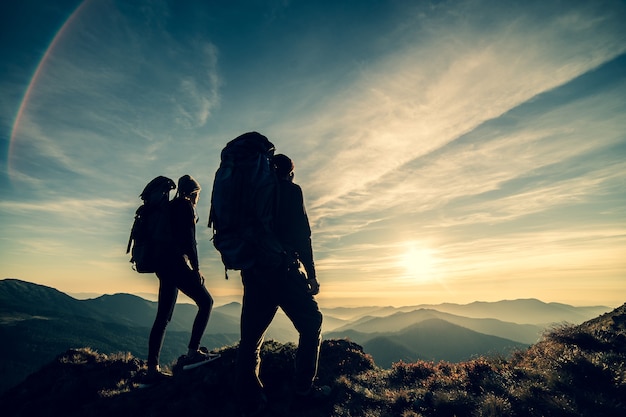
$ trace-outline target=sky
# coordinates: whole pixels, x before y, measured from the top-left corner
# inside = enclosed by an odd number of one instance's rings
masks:
[[[300,0],[237,1],[197,0],[24,0],[0,5],[0,278],[19,278],[83,297],[126,292],[148,297],[159,289],[155,275],[134,273],[124,249],[144,184],[159,174],[175,179],[189,173],[202,184],[197,231],[201,268],[216,302],[239,299],[243,289],[237,272],[231,272],[227,281],[207,224],[212,182],[224,144],[244,132],[259,131],[294,160],[310,221],[322,306],[409,305],[535,298],[548,302],[617,307],[626,301],[626,27],[626,2],[614,0],[577,1],[417,0],[304,1]]]

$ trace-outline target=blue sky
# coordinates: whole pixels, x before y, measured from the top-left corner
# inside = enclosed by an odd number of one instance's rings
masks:
[[[28,0],[0,5],[0,228],[0,277],[15,277],[75,293],[156,293],[156,277],[133,273],[124,252],[139,192],[152,177],[191,174],[202,183],[198,231],[201,264],[210,291],[220,300],[237,299],[242,289],[236,273],[227,282],[206,226],[212,180],[223,144],[245,131],[259,130],[296,163],[296,181],[303,187],[311,223],[323,305],[398,305],[531,298],[581,305],[621,306],[626,294],[626,5],[624,1],[240,1],[199,1]]]

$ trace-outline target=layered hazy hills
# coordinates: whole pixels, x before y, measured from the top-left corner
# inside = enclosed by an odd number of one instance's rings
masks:
[[[347,338],[363,346],[365,352],[371,354],[379,366],[389,367],[399,360],[410,362],[420,359],[425,360],[463,361],[477,355],[506,355],[536,342],[547,327],[560,323],[578,323],[605,312],[610,309],[602,306],[588,307],[575,307],[557,303],[546,303],[533,299],[524,299],[489,303],[477,302],[465,305],[452,304],[407,306],[398,308],[392,307],[362,307],[353,309],[343,308],[325,310],[326,314],[339,316],[345,323],[323,334],[328,339]]]
[[[506,354],[513,349],[523,348],[535,342],[546,327],[554,323],[578,323],[608,311],[608,307],[576,307],[533,300],[513,300],[494,303],[474,303],[465,305],[445,304],[435,306],[324,308],[324,339],[347,338],[363,346],[365,353],[370,354],[378,366],[387,367],[398,361],[433,360],[460,361],[477,355]],[[127,352],[139,358],[147,357],[147,338],[156,313],[157,303],[129,294],[106,295],[86,300],[78,300],[52,288],[15,279],[0,280],[0,338],[4,341],[0,346],[0,369],[4,374],[0,384],[0,391],[12,386],[68,348],[90,347],[102,353]],[[235,344],[239,339],[239,319],[241,306],[238,302],[214,307],[202,344],[212,350]],[[197,310],[192,304],[178,304],[167,332],[162,353],[162,363],[168,365],[185,351],[190,329]],[[282,342],[297,342],[297,333],[285,315],[279,312],[268,331],[267,338]]]
[[[406,313],[421,309],[428,310],[435,310],[439,312],[471,318],[496,318],[502,321],[520,324],[534,324],[545,325],[564,322],[573,323],[580,323],[610,310],[607,306],[589,306],[577,307],[560,303],[546,303],[536,299],[517,299],[515,300],[505,300],[494,302],[474,302],[467,304],[444,303],[440,304],[418,304],[409,306],[397,307],[388,306],[384,307],[377,306],[355,307],[342,307],[325,309],[325,312],[337,318],[349,321],[361,318],[366,319],[373,317],[383,317],[398,313]]]
[[[374,317],[368,316],[352,321],[328,334],[336,337],[347,331],[355,331],[367,333],[390,332],[397,332],[420,322],[437,319],[444,321],[482,333],[510,339],[523,343],[535,343],[546,324],[518,324],[490,318],[470,318],[442,312],[435,310],[421,308],[410,312],[400,312],[381,317]],[[559,320],[560,323],[568,320]]]
[[[278,417],[394,416],[433,417],[466,416],[505,416],[509,417],[572,416],[616,417],[626,415],[626,304],[580,325],[560,325],[546,332],[538,342],[507,357],[476,357],[459,363],[419,361],[409,363],[397,362],[389,369],[380,369],[358,344],[345,340],[324,340],[321,347],[318,377],[320,382],[333,388],[327,402],[302,406],[292,400],[295,345],[269,341],[262,346],[260,372],[271,406],[264,415]],[[179,371],[175,365],[173,378],[153,387],[141,388],[138,384],[146,362],[126,353],[103,354],[88,348],[70,349],[57,356],[15,387],[0,395],[0,409],[8,417],[52,416],[79,417],[167,416],[171,415],[229,417],[240,415],[233,377],[235,373],[236,345],[220,348],[222,356],[219,360],[190,371]],[[438,328],[442,319],[429,319]]]
[[[478,355],[506,355],[516,349],[521,349],[530,345],[499,337],[482,334],[437,318],[431,318],[419,322],[395,332],[364,333],[353,330],[348,330],[341,332],[332,332],[325,335],[328,339],[346,338],[363,346],[364,351],[372,355],[378,366],[389,367],[397,361],[412,362],[419,360],[437,361],[442,360],[455,362],[469,359]]]

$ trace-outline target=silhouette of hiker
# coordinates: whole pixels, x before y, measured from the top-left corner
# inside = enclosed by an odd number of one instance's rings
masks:
[[[170,203],[170,221],[172,233],[172,246],[169,251],[170,255],[164,259],[163,265],[156,273],[160,283],[159,288],[157,314],[149,338],[149,344],[147,382],[156,382],[171,375],[161,372],[159,364],[159,358],[167,326],[171,319],[175,306],[179,290],[192,299],[199,308],[193,324],[187,354],[178,360],[183,363],[183,369],[190,369],[215,359],[220,355],[207,352],[206,349],[200,350],[200,342],[207,325],[213,305],[213,299],[204,285],[204,278],[199,268],[196,238],[196,227],[197,217],[195,209],[201,188],[198,182],[189,175],[183,175],[178,182],[178,191],[176,196]]]
[[[282,267],[274,268],[257,266],[241,271],[244,290],[241,320],[241,338],[238,350],[236,383],[243,416],[257,415],[265,409],[267,402],[259,376],[260,362],[260,350],[265,333],[280,306],[299,332],[299,342],[295,362],[295,371],[294,392],[296,400],[321,400],[329,394],[331,388],[314,386],[313,382],[317,372],[321,334],[322,315],[313,296],[319,292],[319,284],[316,275],[311,244],[311,231],[303,200],[302,190],[298,185],[293,183],[294,171],[293,162],[287,156],[280,154],[274,157],[272,161],[279,180],[279,201],[275,223],[275,230],[277,237],[288,254]],[[297,258],[301,261],[306,271],[306,276],[298,272]]]

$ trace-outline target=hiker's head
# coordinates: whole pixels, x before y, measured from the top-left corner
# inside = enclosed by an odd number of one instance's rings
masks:
[[[178,192],[181,197],[190,200],[193,204],[197,204],[197,203],[201,189],[200,185],[192,176],[188,175],[184,175],[178,179]]]
[[[278,154],[273,157],[272,162],[274,166],[277,176],[282,179],[289,179],[293,178],[295,166],[293,162],[290,158],[283,154]]]

